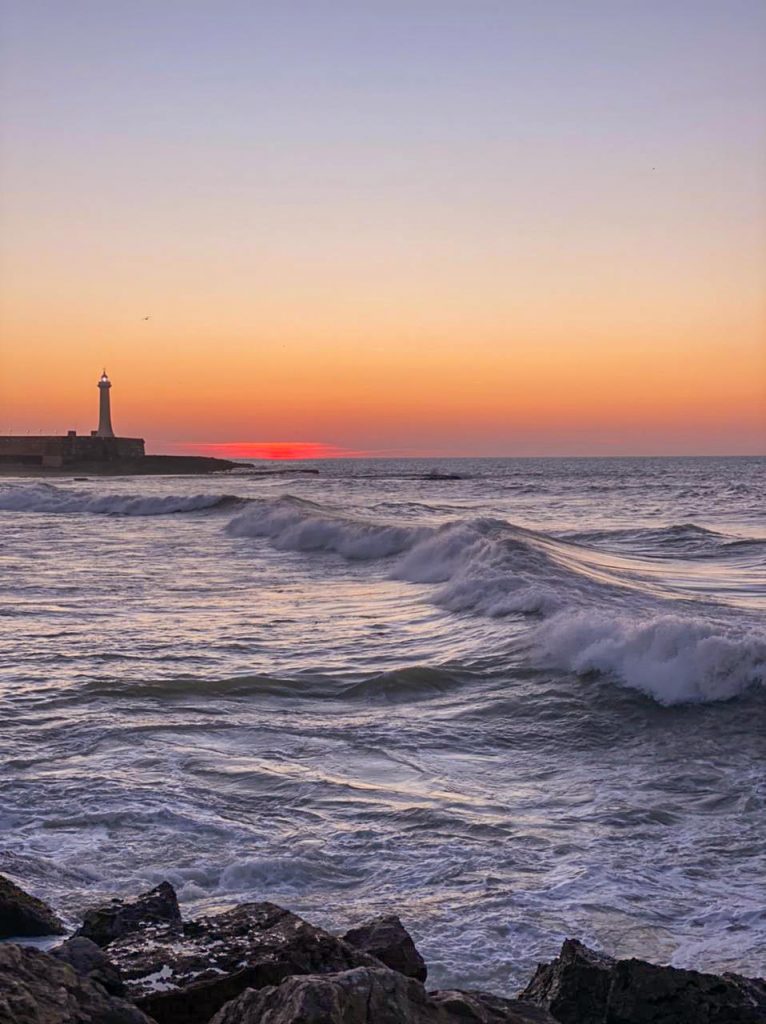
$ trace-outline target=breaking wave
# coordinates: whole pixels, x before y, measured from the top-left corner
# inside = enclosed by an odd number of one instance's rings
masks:
[[[351,560],[386,559],[388,578],[431,586],[427,600],[443,609],[493,618],[535,614],[545,620],[537,627],[531,656],[539,664],[564,668],[579,674],[601,673],[666,704],[726,700],[763,681],[766,674],[766,637],[727,629],[693,613],[701,596],[696,584],[686,595],[677,580],[671,587],[639,558],[607,556],[583,543],[587,534],[579,534],[577,543],[568,542],[494,518],[466,519],[433,526],[395,526],[370,519],[352,518],[328,507],[285,496],[275,501],[255,502],[228,523],[227,530],[232,536],[268,538],[277,549],[307,552],[332,552]],[[686,524],[650,531],[670,541],[720,536],[711,531]],[[657,607],[671,602],[674,614],[657,614]],[[684,598],[694,602],[688,615],[680,612]],[[361,687],[372,693],[378,685],[370,680]],[[717,599],[725,604],[723,591]]]
[[[651,590],[657,588],[657,582],[641,578],[639,572],[624,559],[622,566],[597,564],[584,548],[499,519],[485,518],[458,520],[431,526],[398,526],[370,518],[350,517],[343,512],[289,496],[278,499],[255,501],[227,524],[226,531],[235,537],[267,538],[276,549],[313,553],[334,553],[353,561],[389,560],[388,575],[391,579],[436,586],[430,596],[431,602],[448,610],[497,617],[518,613],[552,613],[575,596],[596,588],[600,593],[615,586]]]
[[[276,548],[284,550],[334,552],[350,560],[370,560],[388,557],[406,551],[428,529],[396,526],[346,517],[340,513],[307,501],[286,496],[275,501],[254,502],[247,510],[233,518],[227,525],[226,530],[231,535],[237,537],[269,538]]]
[[[498,520],[478,519],[446,525],[434,530],[431,535],[421,539],[397,560],[390,574],[392,578],[415,583],[438,584],[431,597],[434,604],[454,612],[467,611],[492,617],[499,617],[515,613],[549,613],[561,606],[562,595],[556,592],[555,584],[563,585],[572,574],[560,571],[545,549],[546,545],[540,536]]]
[[[731,629],[719,624],[727,596],[719,563],[689,573],[678,569],[714,552],[749,552],[762,539],[739,539],[688,523],[663,527],[591,531],[554,536],[491,517],[436,522],[403,520],[395,522],[287,495],[276,499],[234,497],[226,494],[162,495],[99,494],[44,483],[0,486],[0,509],[19,512],[82,513],[111,516],[154,516],[236,508],[224,528],[230,537],[264,539],[275,548],[314,555],[335,554],[351,562],[378,562],[387,578],[425,587],[424,598],[445,611],[489,618],[538,616],[531,653],[533,663],[561,668],[583,675],[598,672],[665,704],[726,700],[765,680],[766,638],[753,632],[751,619],[730,620]],[[435,691],[452,684],[440,669],[436,677],[394,675],[355,682],[348,691],[325,679],[290,680],[255,677],[210,681],[204,685],[225,695],[259,694],[288,697],[376,695],[391,699],[406,699],[422,688]],[[728,585],[741,607],[754,608],[763,603],[766,586],[750,558],[734,573],[729,565]],[[184,681],[151,683],[169,696],[186,691]],[[740,577],[752,583],[751,591],[731,589]],[[713,601],[709,619],[698,614],[704,601]]]
[[[31,485],[12,485],[0,489],[0,510],[9,511],[55,514],[74,514],[79,513],[118,516],[158,516],[177,513],[185,513],[235,505],[241,501],[236,496],[222,494],[201,494],[182,496],[171,495],[155,496],[140,496],[125,494],[94,495],[85,491],[58,487],[50,484],[39,483]]]
[[[537,653],[543,662],[582,675],[594,673],[615,677],[624,685],[642,692],[664,705],[729,700],[755,685],[766,683],[766,638],[752,633],[741,635],[697,618],[668,615],[657,616],[645,621],[588,612],[558,614],[538,627],[535,639]]]
[[[225,527],[231,536],[268,538],[277,549],[307,552],[333,552],[349,560],[367,561],[393,558],[388,575],[393,579],[422,584],[440,584],[430,597],[435,604],[452,611],[470,611],[495,617],[518,612],[552,611],[560,605],[559,599],[543,578],[553,573],[561,580],[544,548],[549,543],[534,533],[499,520],[485,519],[459,521],[438,526],[397,526],[369,519],[351,518],[326,507],[290,497],[254,503]]]

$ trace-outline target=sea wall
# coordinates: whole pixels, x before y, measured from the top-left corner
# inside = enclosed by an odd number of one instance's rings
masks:
[[[143,458],[145,453],[144,440],[137,438],[108,438],[89,435],[78,435],[73,432],[65,435],[0,436],[0,464],[50,468],[57,468],[73,464],[123,461]]]

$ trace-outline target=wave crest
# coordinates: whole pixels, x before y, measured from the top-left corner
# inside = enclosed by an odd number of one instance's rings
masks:
[[[44,483],[29,485],[12,485],[0,489],[0,510],[7,511],[59,514],[90,514],[120,516],[154,516],[199,511],[237,503],[239,499],[232,495],[216,494],[141,496],[122,494],[95,495],[86,491],[64,488]]]
[[[282,550],[335,552],[350,560],[373,560],[398,554],[410,547],[426,530],[416,527],[400,527],[369,520],[351,519],[317,504],[288,496],[274,501],[256,501],[245,511],[233,518],[226,526],[226,532],[235,537],[269,538],[275,547]]]
[[[656,527],[640,527],[575,531],[565,535],[567,540],[587,545],[595,545],[605,550],[624,550],[647,554],[653,557],[714,558],[738,548],[751,547],[755,550],[762,550],[766,539],[761,537],[744,537],[711,529],[689,522]]]
[[[559,567],[546,555],[546,543],[540,536],[496,519],[478,519],[452,522],[438,526],[397,526],[370,519],[352,518],[323,506],[287,495],[275,501],[255,501],[226,525],[226,532],[235,537],[265,537],[278,549],[305,552],[333,552],[349,560],[373,561],[397,556],[388,574],[391,579],[423,584],[441,584],[430,596],[432,603],[452,611],[469,611],[498,617],[516,612],[551,612],[562,605],[551,584],[562,585],[573,572]]]
[[[738,635],[699,619],[667,615],[643,621],[584,612],[557,614],[539,627],[535,637],[537,652],[544,663],[582,675],[592,672],[616,677],[624,686],[641,691],[664,705],[728,700],[743,693],[752,686],[766,682],[766,638],[751,633]]]
[[[480,519],[462,523],[448,524],[424,538],[399,559],[391,573],[392,578],[418,583],[441,583],[432,596],[432,602],[451,611],[469,611],[494,617],[517,613],[551,612],[560,607],[561,601],[548,581],[561,574],[532,533],[497,520]]]

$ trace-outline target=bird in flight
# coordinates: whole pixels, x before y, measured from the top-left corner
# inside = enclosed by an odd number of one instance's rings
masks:
[[[148,321],[150,318],[150,316],[146,316],[142,318],[144,321]]]

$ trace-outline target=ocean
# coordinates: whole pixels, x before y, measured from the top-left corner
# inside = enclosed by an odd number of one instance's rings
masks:
[[[766,505],[766,459],[762,458],[349,460],[264,465],[222,476],[0,480],[2,603],[0,622],[0,868],[76,922],[83,908],[110,894],[135,894],[166,878],[176,886],[186,914],[225,908],[239,901],[270,899],[332,929],[343,930],[379,912],[398,912],[430,965],[429,986],[478,987],[512,994],[568,935],[612,953],[716,971],[762,972],[766,961]]]

